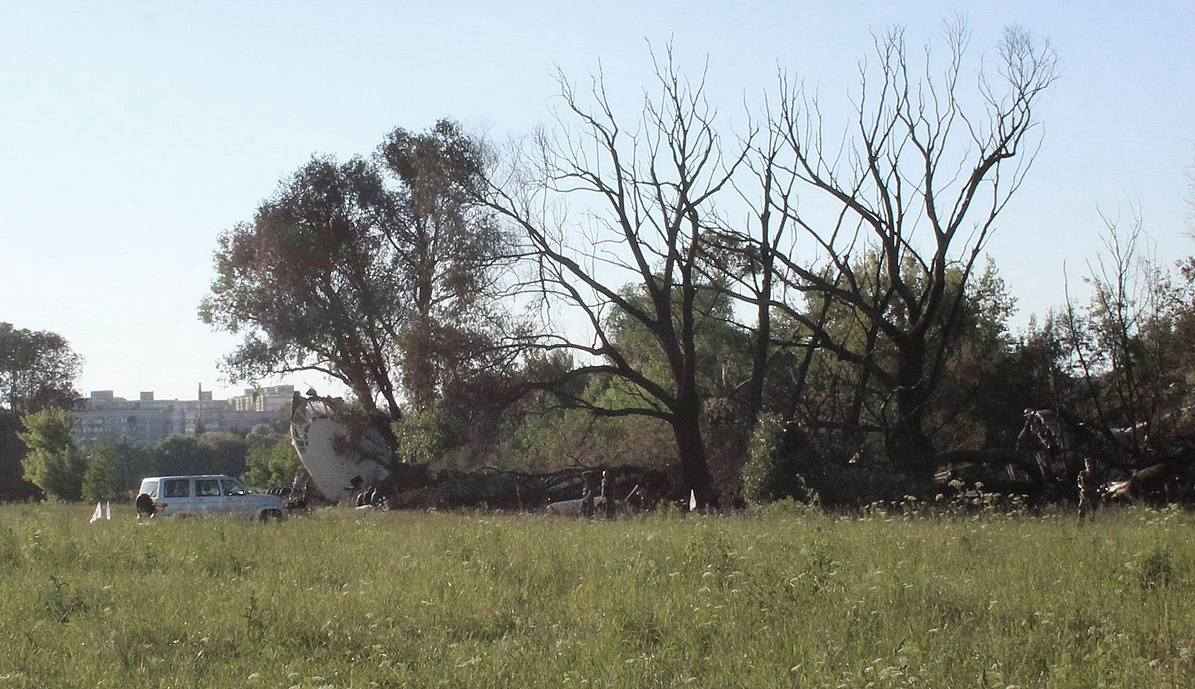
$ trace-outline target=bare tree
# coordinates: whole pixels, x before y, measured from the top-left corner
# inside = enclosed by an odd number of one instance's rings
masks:
[[[1171,436],[1179,420],[1187,386],[1178,356],[1184,348],[1177,345],[1176,331],[1185,306],[1182,289],[1176,286],[1169,271],[1155,261],[1139,210],[1134,208],[1131,222],[1126,229],[1118,219],[1101,214],[1105,227],[1102,237],[1105,251],[1088,267],[1089,276],[1084,279],[1091,287],[1090,303],[1085,307],[1076,307],[1068,292],[1065,323],[1071,357],[1083,381],[1100,431],[1111,443],[1134,457],[1145,452],[1147,436]]]
[[[1021,184],[1037,150],[1035,109],[1038,99],[1056,78],[1056,58],[1048,43],[1038,43],[1020,29],[1007,29],[999,48],[999,79],[979,71],[973,92],[963,88],[963,71],[970,31],[959,22],[947,27],[948,61],[939,74],[927,46],[923,68],[913,66],[901,29],[875,39],[877,65],[860,67],[861,82],[852,126],[837,145],[824,138],[819,102],[783,77],[777,115],[769,122],[773,135],[785,143],[784,155],[759,147],[754,155],[767,162],[774,185],[768,203],[800,234],[793,251],[776,254],[779,278],[791,294],[805,297],[772,302],[805,327],[823,350],[856,368],[860,389],[874,384],[883,393],[874,421],[882,427],[889,456],[912,470],[926,470],[933,447],[924,421],[959,334],[967,284],[1000,213]],[[831,302],[846,309],[867,337],[845,340],[836,336],[816,307]],[[819,215],[805,209],[808,199],[829,209]],[[813,192],[796,203],[793,193]]]
[[[544,308],[572,314],[557,331],[530,337],[521,344],[545,351],[568,351],[580,361],[565,377],[607,375],[625,386],[624,403],[600,406],[573,394],[566,401],[602,416],[644,415],[671,425],[683,479],[702,506],[716,504],[700,422],[703,400],[697,384],[698,353],[695,336],[703,316],[697,302],[703,279],[699,270],[701,237],[716,225],[714,202],[746,155],[745,148],[727,157],[714,126],[717,114],[703,96],[704,81],[690,82],[679,73],[670,51],[656,65],[657,91],[645,95],[641,116],[630,130],[624,128],[607,93],[601,73],[593,77],[589,97],[583,103],[571,82],[560,77],[562,105],[554,131],[541,131],[532,145],[524,149],[504,178],[492,180],[488,203],[522,231],[534,264],[533,290]],[[632,322],[649,333],[667,375],[655,376],[625,351],[614,333],[613,321]],[[584,209],[584,221],[572,222],[564,205]]]

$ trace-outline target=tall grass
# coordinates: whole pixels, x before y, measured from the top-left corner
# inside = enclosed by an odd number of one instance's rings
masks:
[[[654,517],[610,522],[512,516],[376,513],[330,510],[274,526],[205,519],[137,525],[130,508],[118,509],[112,522],[87,525],[88,507],[21,505],[0,508],[0,687],[654,687],[976,687],[1195,687],[1192,517],[1175,511],[1110,510],[1082,527],[1069,515],[930,518],[872,515],[847,519],[803,514],[709,518]]]

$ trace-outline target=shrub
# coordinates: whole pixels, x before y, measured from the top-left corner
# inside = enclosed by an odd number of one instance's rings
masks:
[[[743,469],[743,496],[749,503],[757,505],[787,498],[816,502],[816,495],[806,484],[804,472],[817,470],[822,462],[800,431],[773,413],[761,416],[752,435],[748,450],[748,460]]]

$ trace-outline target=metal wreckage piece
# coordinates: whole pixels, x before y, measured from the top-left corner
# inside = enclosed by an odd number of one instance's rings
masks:
[[[1190,502],[1195,498],[1195,439],[1181,437],[1156,445],[1149,439],[1144,423],[1130,428],[1109,428],[1105,429],[1063,417],[1051,409],[1025,409],[1024,424],[1015,449],[962,450],[936,454],[940,469],[934,479],[941,486],[959,479],[965,486],[982,482],[986,489],[995,492],[1040,496],[1046,499],[1075,496],[1078,479],[1088,457],[1093,460],[1099,485],[1098,494],[1108,500],[1141,499],[1156,503]]]
[[[605,470],[611,472],[614,502],[628,509],[654,509],[660,501],[684,499],[679,472],[670,468],[632,466],[571,467],[556,472],[534,473],[501,470],[490,467],[467,471],[449,470],[434,471],[425,465],[399,462],[376,427],[360,414],[353,412],[341,399],[309,394],[294,394],[291,415],[291,439],[309,478],[297,477],[293,488],[287,490],[290,505],[311,506],[324,502],[407,509],[444,509],[481,508],[525,511],[546,509],[556,514],[578,514],[587,479]]]
[[[296,450],[312,482],[324,499],[335,503],[352,497],[365,484],[374,485],[388,482],[393,473],[389,450],[380,434],[366,423],[351,423],[351,417],[342,400],[314,395],[304,396],[297,393],[293,396],[291,416],[291,437]]]

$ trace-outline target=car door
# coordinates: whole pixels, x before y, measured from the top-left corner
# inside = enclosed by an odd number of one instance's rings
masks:
[[[252,518],[249,494],[246,488],[239,480],[225,477],[221,479],[225,513],[244,518]]]
[[[197,478],[194,480],[195,486],[194,504],[197,512],[205,516],[215,516],[227,513],[226,499],[217,478]]]
[[[164,516],[190,515],[195,514],[193,502],[191,482],[187,477],[162,479],[159,489],[160,496],[158,501],[162,508]]]

